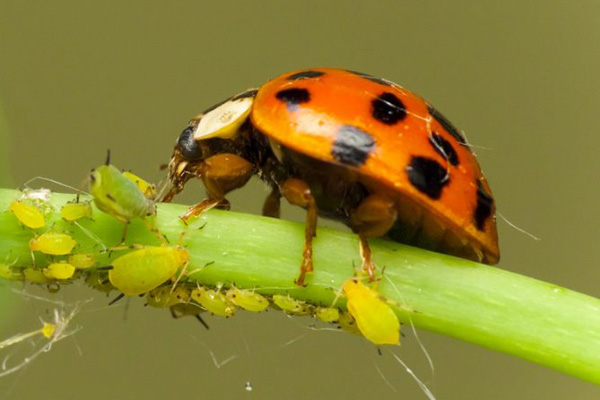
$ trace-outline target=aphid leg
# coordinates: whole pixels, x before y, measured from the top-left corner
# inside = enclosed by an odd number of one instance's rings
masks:
[[[122,233],[121,241],[120,241],[119,245],[123,245],[125,243],[128,229],[130,222],[131,221],[125,221],[124,223],[124,227]]]
[[[150,216],[145,218],[145,222],[148,230],[154,234],[163,245],[169,245],[170,243],[166,235],[159,230],[158,227],[157,223],[156,216]]]
[[[385,235],[389,229],[393,226],[397,218],[397,211],[396,206],[393,200],[383,195],[376,194],[366,197],[351,213],[351,222],[353,230],[359,234],[360,244],[360,252],[363,263],[362,270],[368,274],[370,281],[374,281],[376,267],[371,258],[371,252],[368,241],[369,237],[379,237]]]
[[[304,286],[306,274],[313,272],[312,247],[312,239],[316,236],[317,218],[317,208],[315,200],[307,183],[299,179],[291,178],[285,181],[280,187],[281,194],[285,197],[288,202],[293,205],[299,206],[307,210],[305,230],[305,241],[303,249],[303,257],[300,274],[295,281],[296,285]]]
[[[114,304],[123,298],[125,295],[124,293],[120,293],[120,294],[116,296],[113,300],[110,301],[108,305],[110,306]]]
[[[281,193],[278,187],[274,187],[270,193],[265,200],[262,210],[262,215],[274,218],[280,218],[280,207]]]
[[[225,195],[231,191],[245,185],[252,175],[254,168],[252,164],[243,158],[234,154],[222,153],[205,159],[198,171],[198,176],[202,179],[209,198],[191,207],[181,218],[185,222],[192,217],[200,215],[203,212],[222,204],[226,205]]]

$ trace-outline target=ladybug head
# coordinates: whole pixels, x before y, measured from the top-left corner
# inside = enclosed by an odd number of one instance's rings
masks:
[[[215,105],[191,120],[188,126],[183,131],[178,138],[168,167],[169,171],[169,179],[173,188],[164,200],[169,201],[175,194],[180,192],[188,180],[194,177],[201,177],[203,164],[205,159],[217,153],[235,152],[236,140],[243,124],[248,120],[257,90],[250,90]]]

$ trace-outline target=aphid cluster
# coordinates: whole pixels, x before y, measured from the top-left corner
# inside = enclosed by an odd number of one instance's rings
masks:
[[[259,313],[270,307],[294,316],[310,316],[327,323],[335,323],[342,329],[362,335],[375,344],[397,344],[399,340],[399,324],[393,310],[375,289],[354,278],[346,281],[340,289],[340,297],[346,299],[347,311],[343,299],[331,306],[316,305],[296,299],[287,294],[262,294],[255,290],[243,289],[234,285],[207,287],[188,281],[186,271],[190,263],[190,255],[184,246],[170,245],[155,224],[156,207],[153,198],[156,194],[155,186],[128,172],[122,173],[107,161],[106,164],[91,171],[90,178],[90,190],[93,202],[98,209],[125,223],[121,244],[126,238],[126,227],[132,219],[151,219],[149,229],[161,239],[162,246],[123,245],[110,248],[104,256],[109,262],[99,262],[97,252],[81,251],[79,243],[66,227],[74,226],[83,220],[93,218],[92,201],[81,200],[79,195],[55,211],[49,204],[50,191],[24,193],[12,202],[9,210],[23,227],[32,233],[28,244],[32,257],[32,264],[22,267],[6,263],[0,264],[0,277],[9,280],[24,280],[38,284],[53,285],[71,281],[82,275],[91,287],[107,293],[117,289],[121,296],[145,296],[148,305],[160,308],[168,308],[173,317],[193,316],[208,327],[200,315],[207,312],[220,317],[233,317],[238,309]],[[58,227],[48,221],[55,219],[57,211],[63,221]]]

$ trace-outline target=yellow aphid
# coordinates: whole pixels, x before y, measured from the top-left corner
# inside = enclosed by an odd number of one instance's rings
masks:
[[[41,270],[33,268],[26,268],[23,270],[24,278],[25,280],[31,282],[31,283],[42,284],[47,284],[51,282],[51,280],[46,277]]]
[[[83,218],[90,218],[92,215],[92,205],[88,202],[73,202],[64,204],[60,212],[62,218],[66,221],[71,222],[76,221]]]
[[[272,297],[273,303],[286,313],[297,315],[309,315],[312,311],[312,307],[305,302],[291,298],[289,295],[273,295]]]
[[[214,290],[201,287],[193,289],[191,295],[192,299],[198,303],[208,311],[219,316],[230,317],[234,315],[237,307],[222,293]]]
[[[153,199],[156,197],[156,186],[153,184],[151,184],[140,177],[136,175],[129,171],[125,171],[121,174],[135,184],[138,188],[144,195],[146,198]]]
[[[45,218],[43,212],[39,208],[34,205],[18,200],[13,200],[10,206],[10,211],[15,215],[19,222],[31,229],[36,229],[41,228],[45,226]]]
[[[85,281],[87,285],[96,290],[106,293],[110,293],[114,288],[110,282],[107,278],[106,273],[99,271],[91,271],[86,274]]]
[[[357,325],[356,321],[352,315],[348,312],[343,312],[345,313],[340,314],[338,321],[339,328],[356,335],[363,336]]]
[[[376,344],[399,344],[399,339],[400,325],[397,317],[390,305],[385,301],[379,293],[365,285],[356,278],[353,278],[346,281],[343,286],[343,289],[347,299],[347,304],[348,310],[355,320],[361,333],[370,341]]]
[[[112,268],[109,272],[109,279],[113,286],[126,295],[131,296],[136,296],[147,292],[158,287],[173,277],[178,270],[184,270],[187,266],[189,262],[189,255],[186,249],[179,247],[148,247],[136,250],[119,257],[112,262]]]
[[[47,278],[59,280],[65,280],[69,279],[73,277],[75,271],[75,267],[69,263],[63,262],[53,263],[47,267],[43,269],[43,273]]]
[[[23,279],[22,273],[18,272],[15,271],[12,267],[7,264],[3,263],[0,263],[0,278],[2,279],[14,281]]]
[[[315,312],[315,316],[322,321],[327,322],[334,322],[339,320],[340,318],[340,314],[338,309],[333,307],[317,307],[316,311]]]
[[[76,242],[70,235],[62,233],[52,232],[46,232],[39,236],[32,238],[29,242],[29,247],[31,251],[37,251],[51,255],[65,255],[70,254],[72,250],[75,246]]]
[[[87,269],[92,267],[96,265],[96,261],[94,257],[90,254],[82,253],[77,254],[73,254],[68,257],[68,262],[72,265],[77,269]]]
[[[227,299],[236,305],[248,311],[259,312],[264,310],[268,307],[269,303],[267,299],[263,296],[253,291],[248,290],[244,290],[233,287],[227,291],[226,295]]]
[[[56,330],[56,325],[52,323],[44,323],[42,328],[41,331],[44,337],[50,339]]]

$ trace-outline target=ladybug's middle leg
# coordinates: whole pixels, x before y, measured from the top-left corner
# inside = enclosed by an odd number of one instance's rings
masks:
[[[305,275],[313,271],[312,248],[312,238],[316,236],[317,216],[317,208],[315,199],[308,184],[301,180],[293,178],[289,178],[280,185],[280,192],[290,204],[299,206],[306,209],[307,213],[305,229],[305,240],[303,250],[303,257],[300,274],[294,283],[304,287]]]
[[[225,195],[231,191],[245,185],[253,174],[254,170],[253,165],[248,161],[238,155],[226,153],[221,153],[205,159],[198,171],[198,177],[202,179],[207,192],[208,197],[204,200],[189,208],[180,218],[185,222],[192,217],[200,215],[203,212],[215,207],[229,208],[229,202],[225,199]]]
[[[371,194],[363,200],[351,213],[351,219],[352,229],[358,233],[360,241],[360,249],[361,257],[363,262],[362,269],[368,274],[371,281],[375,280],[375,265],[372,260],[370,246],[369,248],[368,238],[373,237],[379,237],[385,235],[394,224],[397,218],[397,210],[394,202],[386,196],[378,194]]]

